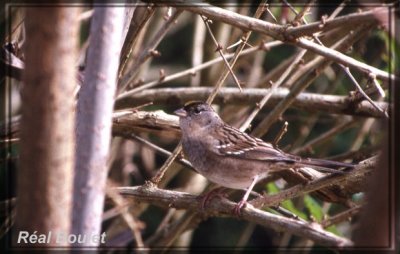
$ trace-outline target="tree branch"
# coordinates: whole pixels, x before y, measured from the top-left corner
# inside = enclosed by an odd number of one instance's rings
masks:
[[[228,10],[203,3],[199,4],[195,3],[184,3],[176,1],[168,1],[164,4],[176,6],[180,9],[190,11],[205,16],[210,19],[223,22],[247,31],[248,30],[255,31],[272,37],[282,41],[287,41],[295,45],[321,55],[329,59],[343,64],[346,66],[352,66],[367,74],[375,74],[377,78],[387,81],[390,79],[395,79],[395,75],[390,75],[386,72],[373,67],[347,56],[335,50],[324,47],[317,44],[304,38],[299,38],[295,36],[311,35],[316,32],[320,32],[326,29],[332,30],[335,27],[343,26],[345,24],[355,24],[378,23],[374,17],[376,13],[384,12],[388,13],[388,8],[379,8],[366,12],[362,15],[353,14],[325,21],[315,22],[310,24],[292,28],[271,23],[242,15]],[[302,27],[308,27],[304,30]]]
[[[349,170],[344,174],[331,174],[321,178],[312,181],[305,185],[296,185],[290,188],[273,195],[266,195],[262,197],[257,198],[248,202],[256,207],[273,206],[279,205],[283,201],[290,199],[315,191],[334,184],[336,185],[342,183],[343,183],[344,187],[355,184],[361,181],[365,184],[366,175],[370,174],[376,163],[377,156],[376,156],[360,162],[355,168]]]
[[[381,118],[382,114],[367,101],[355,102],[349,97],[345,96],[329,95],[323,95],[303,92],[298,95],[290,106],[292,108],[304,110],[312,112],[320,112],[336,114],[343,114],[359,116]],[[156,104],[170,104],[179,105],[191,100],[201,100],[205,101],[211,92],[213,88],[200,87],[202,88],[176,88],[150,89],[134,94],[129,97],[117,100],[116,104],[116,108],[120,108],[133,107],[150,101]],[[260,101],[271,89],[261,89],[255,88],[243,89],[242,93],[236,88],[221,88],[221,89],[215,100],[215,103],[242,105],[245,104],[250,105],[257,101]],[[289,94],[289,89],[276,89],[276,91],[267,103],[267,106],[274,106],[281,101]],[[387,110],[389,105],[387,102],[374,102],[382,109]]]
[[[323,229],[312,224],[262,211],[251,206],[248,206],[242,210],[242,215],[241,219],[259,224],[273,229],[277,231],[282,231],[289,232],[302,237],[312,240],[317,243],[329,246],[349,246],[353,244],[350,240],[337,236],[329,232],[324,231]],[[144,186],[132,187],[122,187],[116,188],[120,194],[134,199],[135,201],[144,202],[163,207],[199,211],[200,203],[197,196],[186,193],[175,191],[158,189],[151,184],[145,184]],[[229,216],[233,217],[232,211],[235,207],[235,203],[225,199],[211,199],[204,211],[204,215],[211,216]]]
[[[324,245],[346,246],[353,244],[348,240],[334,235],[323,230],[319,224],[315,224],[309,223],[295,219],[272,214],[255,208],[251,205],[258,207],[278,205],[285,200],[300,196],[310,192],[318,190],[330,185],[339,183],[350,184],[355,181],[359,181],[359,178],[365,178],[365,175],[370,173],[371,169],[375,166],[376,160],[376,156],[362,162],[353,169],[349,170],[344,174],[329,175],[325,177],[312,181],[304,186],[300,184],[280,192],[276,194],[257,198],[249,202],[250,204],[242,210],[242,219],[272,228],[277,231],[283,231],[303,237]],[[116,188],[120,194],[130,197],[139,202],[146,202],[157,206],[180,209],[184,209],[192,211],[198,211],[201,201],[194,195],[186,193],[168,190],[159,189],[148,181],[145,185],[133,187],[120,187]],[[208,205],[200,215],[209,216],[228,216],[233,217],[232,210],[236,204],[226,199],[211,199]]]
[[[76,135],[78,141],[76,147],[76,159],[74,185],[74,204],[72,233],[86,235],[100,233],[107,175],[107,163],[111,133],[111,124],[120,52],[121,47],[123,22],[125,13],[124,8],[110,7],[95,7],[91,28],[90,47],[88,51],[87,66],[85,73],[85,80],[79,95],[77,107],[77,118]],[[75,242],[75,246],[98,246],[96,242],[87,239],[83,242]]]

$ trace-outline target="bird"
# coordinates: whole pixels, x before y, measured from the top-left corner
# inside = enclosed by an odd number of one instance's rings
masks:
[[[183,107],[176,110],[173,113],[179,117],[179,125],[182,135],[181,139],[183,152],[197,172],[212,182],[223,187],[231,189],[240,189],[246,191],[242,199],[236,205],[233,212],[239,215],[242,208],[247,205],[247,200],[253,188],[257,182],[267,177],[269,173],[300,167],[310,167],[322,172],[331,173],[344,173],[338,168],[353,168],[354,164],[320,159],[308,158],[304,158],[284,152],[271,144],[248,134],[224,122],[213,108],[207,103],[200,101],[193,101],[186,103]]]

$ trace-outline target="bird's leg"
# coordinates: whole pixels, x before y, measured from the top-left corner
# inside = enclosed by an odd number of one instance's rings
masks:
[[[249,196],[252,191],[252,190],[259,179],[259,177],[257,174],[253,179],[251,185],[247,188],[246,192],[240,202],[234,207],[233,212],[235,215],[240,216],[241,214],[240,210],[241,210],[242,207],[245,207],[247,200]]]
[[[207,203],[213,198],[217,196],[221,198],[223,198],[225,197],[225,193],[224,192],[226,189],[223,187],[218,187],[213,189],[207,193],[201,196],[201,209],[204,210]]]

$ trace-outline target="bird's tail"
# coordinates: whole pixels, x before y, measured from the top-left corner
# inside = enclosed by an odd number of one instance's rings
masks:
[[[318,159],[302,158],[298,163],[303,165],[312,167],[319,171],[323,172],[332,173],[345,173],[344,171],[340,170],[337,169],[342,168],[353,168],[354,164],[339,162],[321,159]]]

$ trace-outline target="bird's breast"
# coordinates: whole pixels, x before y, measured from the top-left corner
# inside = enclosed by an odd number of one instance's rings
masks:
[[[251,163],[251,162],[227,156],[222,156],[209,149],[207,144],[205,144],[205,140],[185,140],[184,138],[182,143],[184,152],[188,159],[196,170],[202,175],[212,182],[225,187],[235,189],[244,189],[250,186],[253,179],[257,175],[259,175],[261,179],[267,176],[268,166],[266,163],[258,162]]]

